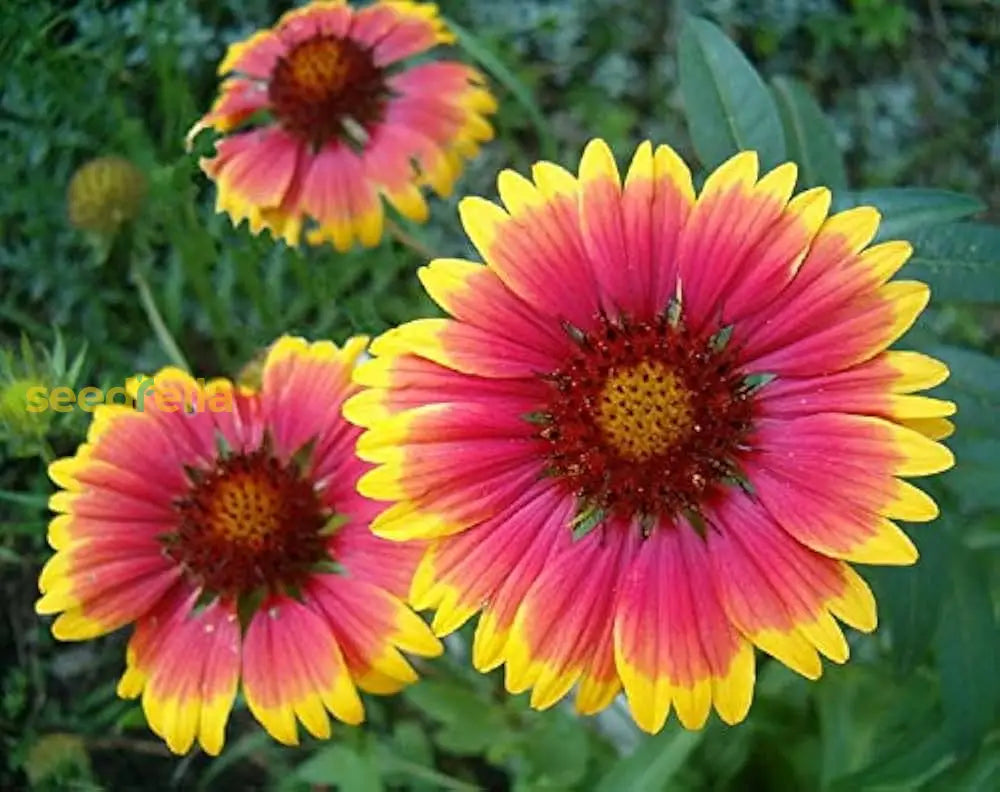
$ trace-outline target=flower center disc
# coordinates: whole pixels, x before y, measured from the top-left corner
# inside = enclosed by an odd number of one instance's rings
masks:
[[[667,453],[674,444],[689,431],[693,422],[691,396],[677,376],[661,362],[645,360],[635,365],[611,370],[599,397],[594,417],[610,446],[624,459],[642,461]]]
[[[288,131],[318,146],[330,139],[360,129],[380,118],[386,92],[383,71],[375,65],[370,52],[352,41],[332,36],[317,36],[298,45],[276,64],[268,88],[274,114]]]
[[[179,531],[165,538],[168,553],[210,591],[230,596],[239,596],[261,586],[296,585],[310,568],[326,556],[321,533],[330,516],[311,484],[290,464],[284,464],[262,449],[252,453],[223,458],[211,472],[197,476],[188,496],[174,504],[180,518]]]
[[[617,514],[626,519],[669,518],[681,512],[700,514],[702,504],[726,481],[738,480],[744,438],[750,428],[753,415],[751,390],[723,342],[694,336],[681,324],[664,316],[652,322],[637,323],[604,318],[599,332],[574,334],[579,349],[565,366],[545,378],[555,387],[552,401],[542,412],[540,438],[549,441],[548,470],[576,493],[582,508]]]

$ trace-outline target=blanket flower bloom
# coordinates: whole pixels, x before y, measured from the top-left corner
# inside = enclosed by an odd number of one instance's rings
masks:
[[[283,337],[271,346],[256,390],[219,379],[203,384],[178,369],[165,368],[149,382],[133,385],[134,407],[116,404],[98,406],[85,444],[71,457],[55,461],[48,472],[62,490],[52,496],[49,542],[57,551],[41,571],[38,613],[60,613],[52,628],[57,639],[86,640],[134,623],[118,694],[129,699],[140,696],[150,726],[174,752],[185,753],[197,739],[206,753],[219,753],[240,678],[247,706],[273,737],[287,745],[298,742],[296,719],[315,737],[330,736],[330,715],[352,725],[365,716],[357,688],[375,693],[393,693],[417,677],[400,650],[431,656],[442,648],[427,626],[403,601],[421,550],[374,538],[367,526],[379,507],[356,493],[356,480],[371,467],[354,456],[357,429],[341,418],[341,402],[354,391],[350,373],[367,340],[354,337],[340,350],[334,344]]]
[[[831,193],[822,187],[792,196],[797,168],[787,163],[759,178],[756,153],[741,152],[709,175],[697,197],[688,168],[669,146],[639,145],[622,185],[613,155],[603,140],[587,145],[576,177],[550,162],[536,164],[530,180],[508,170],[498,176],[503,207],[472,197],[459,206],[464,227],[486,263],[437,259],[419,272],[428,293],[452,318],[420,319],[389,331],[371,345],[375,358],[356,369],[356,380],[369,387],[345,403],[347,419],[369,428],[358,442],[358,455],[379,465],[358,481],[363,495],[391,502],[371,523],[374,533],[393,540],[432,540],[412,581],[411,604],[435,610],[433,629],[447,634],[480,610],[472,661],[483,672],[505,663],[505,685],[513,694],[530,688],[533,707],[548,708],[577,684],[576,707],[586,714],[605,708],[623,686],[638,726],[655,733],[673,709],[687,728],[702,727],[712,708],[729,724],[745,718],[756,679],[753,644],[810,679],[821,675],[820,654],[838,663],[848,658],[848,645],[836,620],[868,632],[877,624],[874,596],[849,563],[911,564],[917,550],[892,520],[929,521],[938,511],[930,497],[903,479],[951,467],[952,454],[936,441],[949,433],[953,404],[914,393],[946,379],[946,366],[919,353],[887,350],[924,309],[930,292],[922,283],[890,280],[912,252],[904,241],[871,245],[880,215],[864,206],[827,217]]]
[[[235,224],[247,219],[254,234],[265,228],[291,245],[297,245],[307,222],[306,241],[315,244],[331,241],[338,250],[349,250],[355,239],[365,246],[375,246],[382,238],[384,219],[382,196],[403,216],[422,223],[429,213],[420,187],[429,186],[442,197],[449,194],[464,165],[494,133],[486,119],[497,107],[478,70],[454,61],[430,61],[404,66],[403,61],[454,39],[437,14],[436,6],[404,0],[384,0],[357,10],[343,2],[314,2],[284,14],[276,25],[230,47],[218,70],[228,76],[212,109],[192,127],[188,141],[206,127],[227,135],[217,142],[216,156],[202,161],[202,170],[218,184],[217,210],[227,212]]]

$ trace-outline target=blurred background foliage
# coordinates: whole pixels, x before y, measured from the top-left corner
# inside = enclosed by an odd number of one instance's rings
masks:
[[[196,155],[210,150],[203,137],[194,155],[183,153],[183,134],[215,96],[215,68],[227,44],[271,23],[289,6],[272,0],[132,0],[128,2],[13,0],[5,5],[0,44],[0,129],[5,155],[0,172],[0,720],[0,789],[684,790],[994,790],[1000,788],[1000,642],[997,613],[1000,596],[1000,231],[986,222],[1000,220],[1000,8],[996,0],[710,0],[680,3],[601,0],[442,0],[440,6],[461,32],[459,50],[490,73],[499,96],[498,137],[471,166],[455,193],[493,196],[495,174],[508,164],[522,169],[543,155],[573,166],[586,139],[604,135],[623,160],[641,139],[670,142],[703,171],[741,144],[761,149],[764,160],[797,159],[804,184],[829,183],[839,206],[872,201],[886,214],[885,235],[912,239],[918,251],[908,273],[933,283],[935,303],[904,343],[946,359],[954,375],[940,393],[959,402],[956,468],[930,485],[942,506],[942,519],[909,529],[923,556],[914,569],[863,571],[879,594],[881,627],[873,636],[851,635],[852,661],[811,684],[762,656],[755,705],[745,724],[730,729],[714,719],[703,732],[685,733],[673,721],[655,738],[639,734],[619,704],[594,719],[580,719],[563,707],[541,714],[503,693],[500,677],[470,672],[465,633],[450,639],[447,657],[421,668],[426,680],[397,698],[371,700],[365,729],[340,728],[332,741],[287,750],[271,742],[238,704],[221,758],[173,757],[147,730],[139,707],[113,693],[123,659],[123,634],[80,645],[57,645],[33,611],[38,569],[45,556],[46,459],[73,452],[87,426],[81,410],[33,421],[12,406],[28,384],[109,386],[168,362],[143,306],[151,298],[198,376],[231,374],[282,331],[341,340],[352,332],[373,333],[432,310],[413,273],[428,256],[470,254],[451,199],[433,203],[432,222],[370,252],[296,251],[252,235],[213,213],[214,192],[196,169]],[[73,172],[90,159],[110,154],[129,159],[144,175],[142,213],[112,236],[71,226],[65,198]],[[719,107],[736,107],[731,136],[720,131]]]

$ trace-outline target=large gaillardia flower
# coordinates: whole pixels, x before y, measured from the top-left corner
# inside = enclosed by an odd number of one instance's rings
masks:
[[[217,379],[204,384],[177,369],[167,369],[135,388],[135,405],[99,405],[87,439],[74,456],[52,463],[49,475],[63,490],[53,495],[49,542],[57,551],[41,572],[39,613],[61,613],[52,626],[57,639],[90,639],[134,622],[119,694],[130,699],[139,696],[151,727],[176,752],[187,752],[196,738],[207,753],[218,754],[240,679],[248,708],[278,741],[297,743],[297,719],[316,737],[330,736],[328,712],[345,723],[358,724],[364,715],[357,688],[375,693],[392,693],[417,677],[399,650],[430,656],[440,652],[440,643],[403,601],[421,550],[375,538],[367,526],[380,507],[356,493],[356,480],[371,467],[355,457],[354,446],[359,430],[341,418],[341,402],[352,393],[351,370],[367,341],[355,337],[341,349],[330,343],[283,337],[270,348],[256,390]]]
[[[383,233],[383,197],[403,216],[422,223],[429,212],[420,188],[427,185],[442,196],[449,194],[464,164],[494,132],[485,118],[497,108],[478,71],[455,61],[430,61],[404,66],[403,61],[453,39],[432,4],[383,0],[357,10],[343,2],[315,2],[285,14],[276,25],[230,47],[218,70],[228,76],[213,107],[191,130],[189,141],[206,126],[227,134],[216,146],[216,156],[202,161],[202,168],[218,185],[217,211],[227,211],[235,224],[247,218],[254,234],[265,228],[293,245],[298,243],[305,225],[309,243],[331,242],[344,251],[357,239],[365,246],[377,245]]]
[[[904,241],[871,245],[880,215],[867,206],[827,217],[831,194],[821,187],[792,196],[797,168],[788,163],[759,178],[757,156],[741,152],[709,175],[697,198],[688,168],[668,146],[639,146],[622,185],[609,147],[598,139],[584,151],[578,178],[546,161],[534,166],[532,182],[508,170],[499,175],[500,206],[472,197],[459,206],[464,226],[486,264],[447,259],[434,261],[419,274],[431,297],[454,318],[423,318],[390,331],[372,343],[375,359],[357,368],[356,379],[369,387],[344,404],[347,418],[368,428],[357,444],[361,457],[380,465],[358,481],[363,495],[395,502],[375,518],[371,529],[385,539],[431,540],[410,590],[414,606],[436,608],[433,628],[443,635],[481,609],[472,659],[484,671],[506,663],[506,688],[515,693],[531,688],[531,704],[547,708],[578,684],[576,706],[586,714],[602,709],[623,685],[636,721],[646,731],[660,730],[672,706],[684,727],[701,727],[713,706],[725,722],[739,722],[749,710],[755,675],[753,644],[809,678],[821,675],[820,654],[843,663],[849,647],[834,617],[864,632],[876,627],[875,603],[867,585],[848,563],[910,564],[917,550],[892,520],[927,521],[938,513],[933,500],[903,479],[941,471],[954,459],[936,440],[948,434],[953,404],[914,394],[947,378],[946,366],[917,352],[886,351],[925,307],[929,289],[917,282],[889,280],[912,252]]]

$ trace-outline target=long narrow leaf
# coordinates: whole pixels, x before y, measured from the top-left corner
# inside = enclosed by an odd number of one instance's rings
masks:
[[[686,17],[681,30],[679,48],[679,77],[686,115],[694,147],[706,168],[713,168],[740,150],[757,150],[764,168],[772,167],[787,159],[783,128],[775,100],[757,72],[735,44],[716,25],[697,17]]]
[[[833,126],[805,85],[789,77],[778,77],[772,80],[772,89],[783,124],[789,157],[800,166],[800,182],[803,187],[827,186],[834,191],[846,190],[847,178],[843,157],[837,145]]]
[[[984,204],[974,196],[946,190],[919,188],[885,188],[835,193],[833,208],[837,211],[859,205],[870,205],[878,209],[882,215],[877,239],[910,239],[914,233],[926,231],[931,227],[939,226],[968,217],[984,210]]]

